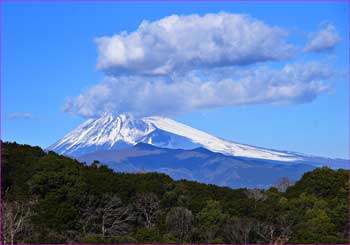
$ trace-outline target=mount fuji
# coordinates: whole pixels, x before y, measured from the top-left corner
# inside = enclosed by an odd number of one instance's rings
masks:
[[[110,114],[106,114],[100,118],[88,120],[69,133],[60,140],[47,149],[52,150],[58,153],[67,155],[76,156],[101,150],[116,150],[141,143],[145,143],[160,147],[175,149],[192,149],[198,147],[202,147],[214,152],[218,152],[227,155],[265,159],[289,162],[299,160],[306,156],[299,154],[267,149],[236,143],[216,137],[165,117],[148,117],[140,119],[135,119],[130,115],[123,114],[118,116]]]
[[[279,177],[288,176],[295,179],[301,176],[304,172],[316,167],[326,165],[333,168],[349,168],[349,160],[325,158],[287,151],[274,150],[242,144],[220,138],[198,130],[168,118],[156,116],[142,118],[138,118],[125,114],[117,115],[105,114],[101,117],[96,119],[89,119],[55,143],[46,149],[65,155],[70,156],[82,161],[91,162],[97,159],[118,171],[135,172],[139,170],[164,172],[176,179],[191,179],[208,183],[238,187],[265,187],[272,184]],[[254,176],[261,181],[252,181]],[[249,174],[244,174],[248,170]],[[261,179],[262,175],[266,177]]]

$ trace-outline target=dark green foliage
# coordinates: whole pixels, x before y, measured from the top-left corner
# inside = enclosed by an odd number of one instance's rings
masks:
[[[30,204],[30,217],[26,218],[20,234],[13,239],[17,243],[178,243],[348,243],[349,214],[348,209],[349,187],[349,172],[345,170],[334,170],[323,167],[304,174],[302,178],[282,193],[275,188],[264,190],[233,189],[203,184],[187,180],[175,181],[166,175],[157,173],[143,173],[135,174],[117,173],[97,161],[90,166],[51,152],[47,153],[37,147],[12,143],[2,143],[2,188],[3,200],[9,208],[15,203]],[[3,214],[3,222],[10,222],[13,215],[11,209]]]
[[[310,172],[305,173],[300,181],[297,182],[294,186],[290,187],[287,191],[287,196],[294,197],[299,195],[303,192],[309,193],[321,198],[330,199],[336,197],[340,197],[345,198],[348,194],[347,190],[349,189],[349,183],[348,179],[349,175],[348,171],[342,169],[335,171],[327,167],[322,167]]]
[[[154,243],[158,243],[162,241],[162,236],[158,230],[156,229],[144,228],[140,228],[135,232],[133,237],[136,239],[137,243],[144,243],[149,244]]]

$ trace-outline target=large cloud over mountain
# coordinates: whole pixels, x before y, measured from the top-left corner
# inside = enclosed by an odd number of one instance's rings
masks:
[[[87,117],[93,117],[105,112],[122,113],[132,113],[139,116],[176,114],[199,109],[241,105],[306,103],[311,101],[328,89],[328,83],[335,75],[329,66],[316,62],[294,62],[286,65],[284,59],[292,59],[300,50],[286,41],[287,32],[279,27],[273,27],[248,16],[225,13],[214,14],[181,16],[173,15],[153,22],[143,21],[135,31],[129,33],[125,32],[109,37],[97,38],[98,56],[97,68],[106,74],[105,79],[100,83],[87,89],[77,96],[68,98],[64,106],[64,111]],[[314,41],[310,40],[311,45]]]
[[[294,47],[286,42],[285,38],[287,33],[278,27],[269,26],[262,22],[244,15],[239,15],[225,13],[209,14],[203,16],[195,15],[183,16],[173,15],[154,22],[143,21],[136,31],[129,33],[124,32],[110,37],[102,37],[97,39],[99,54],[97,68],[110,74],[118,75],[122,73],[145,74],[167,74],[174,71],[237,65],[243,65],[266,61],[287,59],[293,55]]]

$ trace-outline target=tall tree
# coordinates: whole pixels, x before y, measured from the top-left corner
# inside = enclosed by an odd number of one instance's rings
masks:
[[[285,192],[286,191],[288,187],[293,186],[295,183],[296,182],[292,180],[287,177],[283,177],[279,179],[274,186],[275,187],[281,192]]]
[[[183,207],[173,207],[168,213],[166,217],[166,224],[169,232],[173,234],[178,238],[180,242],[184,242],[185,238],[191,234],[194,217],[191,211]]]
[[[256,210],[257,203],[258,201],[262,201],[266,200],[267,196],[266,195],[262,190],[255,188],[253,189],[247,189],[246,191],[246,195],[249,199],[253,199],[254,201],[254,207]]]
[[[223,223],[226,217],[227,216],[223,213],[222,208],[219,201],[212,200],[208,200],[206,204],[206,207],[203,208],[198,215],[199,220],[200,224],[200,230],[202,235],[204,239],[207,243],[211,243],[212,241],[220,230]]]
[[[134,205],[139,214],[142,216],[145,222],[145,227],[149,228],[153,227],[155,223],[160,211],[159,208],[159,200],[157,196],[153,193],[143,193],[137,195]]]
[[[222,231],[225,241],[225,242],[229,243],[244,244],[251,243],[250,236],[251,233],[253,229],[254,225],[253,221],[250,220],[237,217],[229,217],[224,222]]]
[[[123,206],[120,198],[115,195],[103,195],[102,198],[94,196],[90,196],[86,207],[82,209],[82,218],[81,222],[83,227],[84,232],[93,232],[100,233],[104,237],[114,235],[124,234],[128,232],[130,228],[130,223],[134,218],[133,213],[130,207]]]
[[[13,244],[18,241],[16,239],[19,234],[23,233],[31,214],[29,205],[15,201],[11,202],[5,200],[2,204],[2,226],[3,230],[2,235],[2,240],[4,244]]]

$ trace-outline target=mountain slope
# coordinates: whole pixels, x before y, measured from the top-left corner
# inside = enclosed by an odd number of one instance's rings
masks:
[[[113,169],[119,172],[125,172],[136,173],[141,171],[148,172],[157,172],[164,173],[177,180],[180,179],[194,180],[204,183],[213,184],[221,186],[228,186],[234,188],[246,187],[255,188],[266,188],[276,183],[282,177],[287,177],[291,179],[296,180],[300,178],[304,172],[312,170],[315,166],[303,163],[287,164],[282,164],[278,161],[266,160],[250,158],[229,156],[219,153],[215,153],[203,148],[198,148],[190,150],[162,148],[143,143],[140,143],[133,147],[120,150],[104,150],[79,156],[77,160],[89,163],[98,160]]]
[[[73,156],[77,156],[101,150],[117,150],[132,146],[138,143],[147,143],[155,146],[176,149],[176,148],[187,149],[192,149],[200,146],[212,151],[229,155],[289,162],[301,160],[305,155],[295,153],[272,150],[237,143],[219,138],[193,128],[170,119],[162,117],[148,117],[140,119],[134,119],[133,117],[126,115],[115,116],[110,114],[107,114],[102,117],[97,119],[90,119],[85,122],[69,133],[60,140],[47,149],[52,150],[58,153]]]

